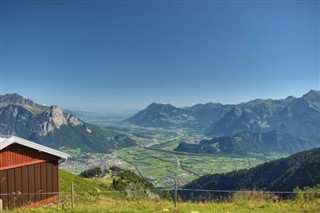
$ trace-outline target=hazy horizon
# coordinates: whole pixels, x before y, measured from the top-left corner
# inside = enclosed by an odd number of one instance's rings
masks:
[[[105,109],[101,107],[94,109],[90,108],[92,109],[84,108],[84,107],[80,105],[76,107],[71,108],[65,107],[62,105],[58,105],[60,107],[64,109],[65,110],[72,111],[76,112],[76,111],[80,112],[84,112],[97,114],[114,115],[131,115],[143,110],[151,104],[153,103],[162,104],[169,104],[179,108],[190,107],[199,104],[215,103],[219,103],[225,105],[229,105],[227,104],[234,105],[244,103],[258,99],[262,99],[265,100],[270,99],[275,100],[284,99],[288,97],[293,96],[294,98],[298,98],[306,94],[312,90],[320,91],[316,89],[311,89],[299,95],[295,96],[296,95],[288,95],[284,97],[274,98],[271,97],[267,98],[263,98],[259,97],[234,103],[212,102],[214,101],[193,103],[189,105],[176,105],[173,103],[169,103],[155,102],[155,101],[145,104],[147,105],[142,106],[139,108],[123,109],[117,110],[109,109]],[[23,96],[23,98],[32,100],[38,104],[41,104],[45,106],[53,106],[49,105],[37,102],[37,101],[29,97],[26,97],[21,94],[17,93],[19,95]],[[6,93],[9,94],[13,94],[17,92],[12,92],[14,93]],[[1,95],[7,95],[5,94],[0,94]],[[53,105],[57,105],[57,104],[53,104]]]
[[[142,110],[152,102],[169,103],[177,107],[185,107],[200,103],[212,103],[236,104],[256,99],[282,99],[288,96],[300,97],[312,89],[319,90],[320,86],[319,44],[320,2],[312,1],[207,1],[61,1],[10,1],[2,0],[1,5],[1,94],[17,93],[40,104],[57,105],[65,109],[115,113]]]

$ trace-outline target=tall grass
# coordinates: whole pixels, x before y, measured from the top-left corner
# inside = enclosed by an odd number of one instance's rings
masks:
[[[151,201],[146,199],[138,200],[127,199],[123,194],[115,191],[111,191],[109,187],[111,180],[99,179],[84,179],[64,171],[60,171],[60,178],[61,196],[65,202],[35,209],[29,209],[23,208],[8,212],[28,213],[57,212],[89,212],[100,213],[108,212],[145,213],[170,212],[193,213],[210,213],[227,212],[231,213],[235,212],[244,213],[250,212],[255,213],[272,213],[277,212],[284,213],[307,212],[316,213],[320,212],[320,198],[318,193],[320,190],[320,186],[313,188],[306,187],[302,189],[295,189],[296,195],[293,199],[281,200],[275,195],[267,193],[258,192],[241,192],[233,194],[228,200],[217,202],[183,202],[179,201],[175,210],[173,202],[166,200]],[[71,181],[74,182],[76,194],[75,195],[75,208],[71,209],[71,201],[70,197]],[[110,191],[105,194],[104,190]],[[304,193],[306,192],[316,192],[314,193]]]
[[[279,212],[283,213],[288,212],[307,212],[316,213],[320,212],[320,201],[300,203],[300,202],[294,200],[274,202],[270,202],[258,199],[259,200],[238,199],[234,202],[222,202],[218,203],[212,202],[201,203],[181,202],[177,202],[177,209],[174,209],[172,202],[166,201],[145,201],[147,200],[137,201],[119,200],[102,196],[98,196],[86,195],[87,201],[77,202],[75,204],[75,209],[72,211],[70,204],[67,202],[63,204],[55,205],[46,208],[30,209],[20,209],[13,212],[32,212],[36,213],[47,212],[95,212],[99,213],[106,212],[131,212],[135,213],[146,212],[148,213],[165,212],[205,213],[216,212],[235,212],[244,213],[249,212],[260,213],[270,213]]]

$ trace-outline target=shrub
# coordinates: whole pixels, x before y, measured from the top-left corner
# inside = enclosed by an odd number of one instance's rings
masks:
[[[294,189],[295,195],[295,199],[298,201],[304,201],[302,202],[309,201],[314,201],[320,199],[320,184],[319,184],[314,187],[303,187],[302,189],[298,188],[296,188]]]

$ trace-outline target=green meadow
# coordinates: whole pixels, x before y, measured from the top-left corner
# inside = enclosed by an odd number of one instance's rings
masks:
[[[230,171],[250,168],[267,161],[283,157],[283,155],[277,155],[277,154],[266,156],[258,154],[254,155],[241,157],[205,155],[197,154],[188,154],[150,149],[141,147],[133,147],[120,150],[116,152],[117,157],[131,164],[130,169],[134,169],[138,168],[141,174],[150,181],[154,183],[155,186],[160,187],[171,187],[174,179],[175,180],[182,185],[201,176],[206,174],[230,172]]]

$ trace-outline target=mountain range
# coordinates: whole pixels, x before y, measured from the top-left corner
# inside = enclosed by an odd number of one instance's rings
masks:
[[[104,130],[97,126],[85,122],[73,115],[64,111],[57,106],[51,106],[49,107],[38,104],[17,94],[0,95],[0,134],[7,135],[16,135],[23,138],[54,148],[66,147],[71,148],[79,148],[83,151],[90,152],[109,152],[113,149],[129,146],[136,145],[136,142],[127,136],[123,135],[111,130]]]
[[[221,193],[199,192],[202,190],[215,190],[224,191],[228,190],[235,191],[242,190],[285,191],[291,191],[295,188],[308,186],[312,187],[320,183],[320,147],[312,150],[297,153],[288,157],[261,164],[253,168],[231,172],[223,174],[211,174],[203,176],[189,183],[182,188],[186,189],[198,189],[190,193],[190,191],[180,191],[179,193],[183,199],[199,199],[209,197],[221,196]]]
[[[198,143],[193,144],[189,143],[182,142],[173,150],[175,151],[191,153],[219,154],[236,155],[247,155],[251,153],[262,153],[266,154],[279,153],[284,153],[291,154],[302,151],[318,147],[320,146],[320,142],[318,138],[311,137],[307,139],[305,138],[295,137],[288,134],[284,134],[277,131],[268,131],[270,132],[256,133],[244,132],[238,133],[233,136],[227,136],[215,137],[209,140],[202,140]]]
[[[123,122],[135,125],[147,127],[184,128],[195,130],[205,134],[210,137],[219,136],[231,136],[240,132],[246,132],[259,133],[277,130],[276,131],[298,137],[308,138],[313,137],[320,138],[320,91],[312,90],[301,97],[297,98],[290,96],[284,99],[276,100],[269,99],[265,100],[259,99],[235,105],[225,105],[218,103],[197,104],[191,107],[179,108],[173,106],[169,104],[161,104],[153,103],[146,108],[135,115],[125,120]]]
[[[197,104],[191,107],[177,108],[169,104],[161,104],[153,103],[132,117],[125,120],[125,123],[148,127],[176,128],[183,128],[195,130],[213,139],[205,140],[197,144],[190,144],[182,143],[175,149],[178,151],[204,153],[211,153],[242,154],[246,152],[262,152],[266,153],[275,151],[291,153],[320,146],[320,91],[312,90],[301,97],[297,98],[290,96],[284,99],[276,100],[269,99],[265,100],[259,99],[236,105],[225,105],[218,103]],[[47,107],[36,103],[17,94],[0,95],[0,134],[15,135],[55,148],[63,147],[74,148],[80,148],[84,151],[91,152],[108,152],[113,149],[136,145],[136,142],[127,136],[109,128],[101,128],[83,121],[71,113],[56,106]]]

